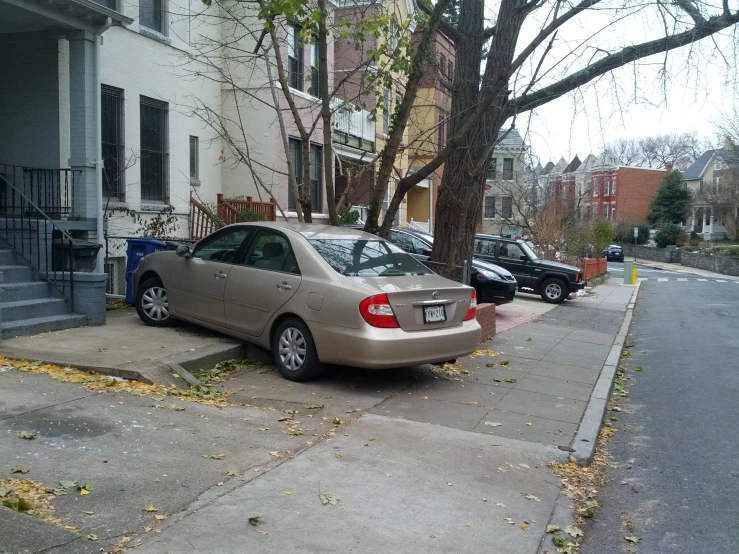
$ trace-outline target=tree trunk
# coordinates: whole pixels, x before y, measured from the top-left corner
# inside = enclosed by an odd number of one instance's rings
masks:
[[[302,173],[302,189],[300,197],[295,200],[300,203],[303,209],[305,223],[313,223],[312,216],[312,211],[310,183],[310,140],[301,140],[301,147]]]
[[[327,13],[326,6],[326,0],[318,0],[318,9],[321,14],[321,18],[318,25],[319,64],[318,68],[322,106],[321,113],[323,128],[323,161],[326,199],[330,225],[338,226],[339,222],[334,187],[334,169],[332,131],[332,114],[330,100],[329,82],[327,57],[328,43],[327,37],[328,33],[325,18]]]

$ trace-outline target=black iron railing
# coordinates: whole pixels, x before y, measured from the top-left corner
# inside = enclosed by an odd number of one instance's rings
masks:
[[[61,228],[29,197],[0,173],[0,238],[4,241],[18,254],[44,279],[57,289],[69,302],[69,310],[74,311],[74,248],[75,240]]]
[[[9,182],[32,202],[51,219],[59,219],[66,218],[72,215],[74,186],[76,176],[80,170],[36,168],[4,164],[0,164],[0,175]]]

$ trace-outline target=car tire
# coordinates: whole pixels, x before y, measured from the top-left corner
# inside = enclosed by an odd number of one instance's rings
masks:
[[[151,278],[139,285],[135,301],[136,311],[143,322],[147,325],[154,327],[168,327],[175,324],[174,318],[170,315],[169,310],[167,293],[161,281],[157,278]]]
[[[541,286],[540,293],[542,299],[549,303],[553,303],[558,304],[563,302],[569,294],[569,291],[566,284],[560,278],[551,278],[544,281]]]
[[[299,382],[305,382],[316,378],[321,374],[322,365],[318,357],[314,341],[308,328],[301,319],[291,317],[282,321],[274,331],[272,339],[272,350],[275,362],[281,374],[288,380]]]

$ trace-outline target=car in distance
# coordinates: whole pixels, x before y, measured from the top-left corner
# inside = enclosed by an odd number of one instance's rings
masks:
[[[473,260],[470,278],[470,285],[474,287],[476,291],[478,303],[493,303],[497,305],[502,305],[514,300],[517,287],[516,280],[508,270],[494,264],[480,260]],[[430,256],[434,238],[431,234],[406,228],[391,228],[388,239],[426,265],[429,256]]]
[[[473,256],[478,259],[487,260],[506,269],[512,273],[518,284],[519,290],[531,290],[542,297],[546,301],[552,303],[561,303],[573,292],[584,288],[581,270],[577,267],[539,258],[524,241],[505,238],[499,236],[478,234],[475,238],[473,250]]]
[[[617,245],[611,245],[605,249],[602,254],[603,257],[606,257],[607,261],[617,261],[624,262],[624,251],[622,247]]]
[[[394,244],[358,230],[314,224],[257,222],[228,225],[189,247],[155,253],[142,258],[132,277],[137,311],[146,325],[167,326],[180,318],[269,349],[281,374],[292,381],[305,381],[318,376],[323,362],[370,368],[389,368],[447,361],[471,353],[477,347],[481,331],[476,319],[476,294],[474,288],[440,277]]]

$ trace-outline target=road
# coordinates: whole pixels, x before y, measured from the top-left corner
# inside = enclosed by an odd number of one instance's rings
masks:
[[[609,442],[608,483],[599,495],[600,508],[587,529],[582,554],[639,553],[735,553],[739,534],[739,354],[739,281],[664,271],[638,266],[639,278],[648,278],[642,284],[631,328],[629,355],[622,364],[627,369],[629,398],[618,401],[624,411],[607,413],[607,417],[619,417],[613,427],[619,430]],[[612,275],[619,275],[619,264],[608,264]],[[626,541],[625,536],[638,537],[637,544]]]

